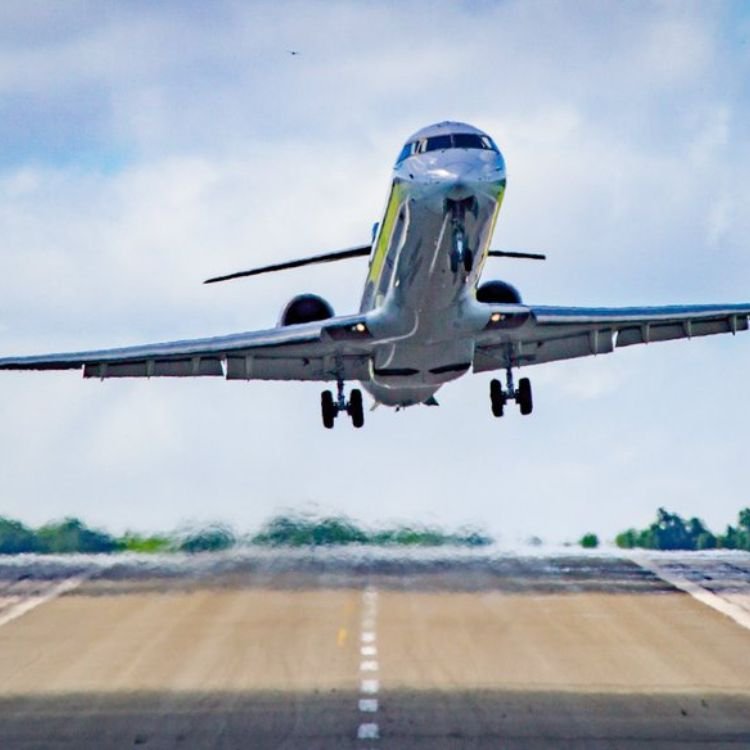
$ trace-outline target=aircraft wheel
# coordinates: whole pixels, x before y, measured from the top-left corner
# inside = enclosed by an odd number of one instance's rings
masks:
[[[530,380],[527,378],[523,378],[519,380],[518,395],[518,401],[522,415],[528,415],[532,413],[533,407],[532,393]]]
[[[501,383],[496,379],[492,379],[490,382],[490,394],[492,414],[496,417],[502,417],[504,412],[505,397],[503,393]]]
[[[336,407],[334,401],[332,392],[330,390],[322,391],[321,398],[321,408],[323,424],[325,428],[329,429],[333,428],[336,415]]]
[[[364,419],[363,402],[361,390],[357,389],[351,391],[348,410],[355,428],[361,428],[364,424]]]
[[[464,269],[466,273],[470,273],[473,268],[474,257],[473,253],[469,248],[465,248],[463,252],[462,257]]]

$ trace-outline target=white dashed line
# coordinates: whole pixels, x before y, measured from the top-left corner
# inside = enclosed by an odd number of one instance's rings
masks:
[[[359,725],[357,735],[358,739],[379,739],[379,728],[377,723],[363,723]]]
[[[371,713],[377,712],[378,708],[378,700],[373,698],[361,698],[359,701],[359,708],[360,712]]]
[[[368,587],[362,592],[362,613],[360,639],[361,644],[360,653],[363,658],[360,662],[360,672],[378,673],[379,669],[378,661],[372,657],[377,656],[378,651],[376,643],[377,609],[378,595],[376,589]],[[358,724],[357,739],[362,740],[376,740],[380,738],[379,724],[373,720]],[[368,714],[377,714],[379,707],[379,700],[374,697],[361,697],[358,702],[359,713]],[[380,686],[378,679],[369,678],[360,680],[360,694],[367,696],[374,696],[378,694]]]

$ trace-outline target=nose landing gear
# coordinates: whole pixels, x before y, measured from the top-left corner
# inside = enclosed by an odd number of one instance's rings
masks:
[[[490,396],[492,413],[496,417],[502,417],[504,413],[504,406],[511,400],[515,400],[519,407],[522,415],[530,415],[533,410],[533,402],[531,384],[529,378],[520,378],[518,388],[514,387],[512,368],[507,368],[506,373],[506,389],[504,390],[499,380],[493,378],[490,383]]]
[[[364,424],[364,414],[362,393],[360,389],[352,389],[348,403],[345,397],[343,381],[339,380],[337,384],[337,397],[335,401],[331,390],[323,391],[321,395],[321,411],[323,424],[326,429],[333,429],[335,418],[342,412],[346,412],[350,417],[355,428],[361,428]]]
[[[446,200],[446,209],[449,213],[452,233],[452,248],[450,258],[450,265],[453,273],[457,273],[461,265],[467,274],[472,271],[474,262],[474,253],[466,244],[465,220],[467,211],[471,212],[476,219],[478,208],[476,198],[472,197],[461,200]]]
[[[462,227],[455,227],[453,233],[453,246],[450,258],[451,269],[453,273],[457,273],[459,266],[463,266],[464,270],[467,274],[473,270],[474,254],[472,250],[466,246],[466,240],[464,231]]]

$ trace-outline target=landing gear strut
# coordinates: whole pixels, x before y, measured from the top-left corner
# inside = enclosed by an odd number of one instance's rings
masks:
[[[466,244],[465,220],[467,209],[476,216],[477,212],[477,203],[474,197],[461,200],[446,200],[446,208],[450,213],[450,220],[452,236],[452,249],[450,257],[450,265],[453,273],[457,273],[461,265],[467,274],[472,271],[474,262],[474,253]]]
[[[519,407],[522,415],[530,415],[533,410],[533,403],[531,385],[529,378],[521,378],[516,389],[514,385],[512,368],[508,367],[506,371],[506,389],[504,390],[499,380],[493,378],[490,383],[490,396],[492,413],[496,417],[502,417],[504,413],[504,406],[511,400],[515,400]]]
[[[453,232],[453,246],[450,259],[451,269],[455,274],[458,270],[459,266],[463,266],[464,270],[467,274],[473,269],[474,255],[471,249],[466,246],[466,239],[464,230],[462,226],[455,226]]]
[[[321,411],[323,424],[325,428],[329,429],[333,428],[336,417],[342,412],[346,412],[350,417],[355,428],[361,428],[364,423],[364,414],[362,393],[360,389],[352,389],[348,402],[345,396],[344,384],[342,380],[337,380],[337,396],[336,400],[330,390],[323,391],[321,395]]]

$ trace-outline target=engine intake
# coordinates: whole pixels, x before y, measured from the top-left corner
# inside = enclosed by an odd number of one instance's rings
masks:
[[[302,294],[296,296],[286,305],[281,314],[278,325],[281,326],[287,326],[329,319],[334,316],[334,310],[328,302],[319,296],[312,294]]]
[[[485,303],[506,304],[520,304],[522,300],[520,293],[515,287],[506,282],[498,280],[493,280],[481,284],[477,289],[477,301]]]

